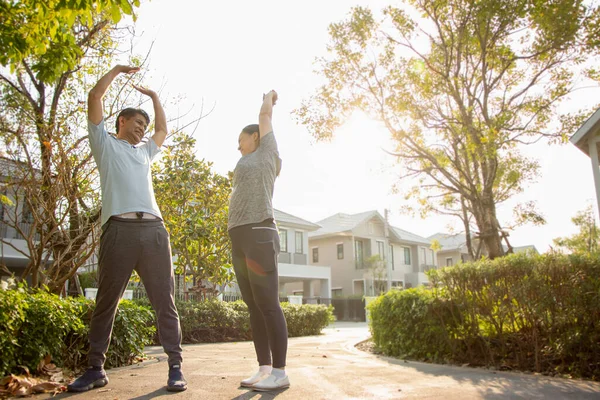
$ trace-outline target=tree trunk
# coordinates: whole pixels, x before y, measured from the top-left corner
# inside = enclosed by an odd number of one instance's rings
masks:
[[[472,202],[472,208],[479,230],[479,238],[484,244],[487,252],[487,256],[491,259],[503,256],[504,252],[502,245],[499,225],[496,216],[496,209],[495,204],[491,196],[485,196],[476,202]]]
[[[469,255],[473,261],[480,256],[478,254],[476,258],[473,248],[470,227],[470,223],[469,216],[467,208],[464,197],[461,194],[460,198],[462,211],[462,218],[465,230],[466,244]]]

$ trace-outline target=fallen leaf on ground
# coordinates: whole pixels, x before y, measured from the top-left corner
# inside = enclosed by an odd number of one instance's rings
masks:
[[[45,393],[52,392],[57,393],[62,391],[65,387],[62,385],[58,383],[54,382],[43,382],[35,385],[31,387],[32,392],[35,393]]]

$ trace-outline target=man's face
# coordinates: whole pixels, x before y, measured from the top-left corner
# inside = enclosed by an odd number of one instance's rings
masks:
[[[144,136],[147,128],[147,124],[146,120],[143,115],[139,114],[135,114],[134,116],[128,118],[124,117],[125,116],[120,117],[120,121],[119,136],[120,136],[131,142],[135,140],[135,144],[139,143]]]

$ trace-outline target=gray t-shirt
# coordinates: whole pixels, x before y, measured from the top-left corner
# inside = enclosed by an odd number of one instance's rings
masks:
[[[228,225],[229,230],[238,226],[261,222],[274,216],[272,202],[275,180],[280,170],[281,166],[275,135],[271,131],[261,138],[259,147],[254,152],[241,157],[236,166],[233,177],[233,187],[230,199]]]
[[[141,212],[150,213],[162,219],[160,211],[156,202],[152,184],[151,169],[151,162],[161,150],[152,139],[134,146],[128,142],[108,134],[104,126],[104,119],[97,126],[88,120],[88,128],[91,151],[99,170],[101,185],[102,201],[101,224],[105,224],[111,216],[131,212]]]

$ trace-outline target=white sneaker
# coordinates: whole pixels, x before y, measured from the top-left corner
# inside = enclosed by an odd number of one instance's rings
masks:
[[[269,376],[270,374],[266,372],[264,372],[259,369],[254,375],[249,378],[245,379],[240,382],[241,387],[252,387],[257,383]]]
[[[258,391],[266,391],[277,390],[287,388],[291,385],[287,375],[281,378],[277,378],[275,375],[271,374],[269,376],[257,383],[253,385],[253,390]]]

